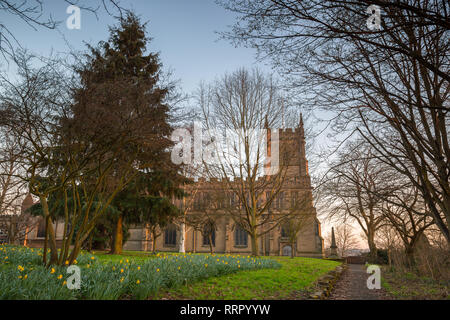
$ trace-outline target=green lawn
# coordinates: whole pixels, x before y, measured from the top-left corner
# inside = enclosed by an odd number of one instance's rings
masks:
[[[253,258],[255,257],[228,254],[224,255],[163,253],[153,254],[146,252],[125,252],[121,255],[111,255],[104,252],[82,252],[75,263],[81,268],[81,288],[77,290],[69,290],[66,286],[69,275],[65,266],[46,268],[41,264],[42,250],[11,246],[0,246],[0,299],[147,299],[176,298],[205,299],[301,299],[307,297],[308,292],[313,289],[312,285],[320,276],[336,267],[339,262],[307,258],[267,257]]]
[[[211,278],[191,284],[175,289],[161,291],[156,298],[181,299],[253,299],[305,299],[313,289],[314,282],[321,276],[337,267],[341,263],[333,261],[309,258],[305,258],[297,257],[293,259],[285,257],[269,257],[281,263],[282,267],[278,269],[267,269],[252,271],[245,271],[233,274]]]

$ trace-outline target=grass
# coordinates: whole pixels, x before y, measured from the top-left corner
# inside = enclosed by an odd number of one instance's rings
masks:
[[[233,255],[159,254],[147,257],[142,254],[133,253],[119,256],[101,254],[95,255],[84,253],[78,257],[77,265],[81,272],[81,290],[68,290],[67,285],[69,275],[65,267],[46,268],[41,264],[42,250],[10,246],[0,246],[0,299],[100,299],[105,300],[128,299],[144,299],[155,296],[161,289],[175,288],[209,278],[249,270],[258,270],[268,268],[279,268],[280,266],[276,261],[269,259],[263,259]]]
[[[0,245],[0,299],[103,299],[107,300],[124,299],[185,299],[304,299],[313,288],[314,282],[321,276],[338,266],[339,262],[308,258],[269,257],[255,258],[249,256],[227,255],[161,253],[155,254],[144,252],[125,252],[121,255],[110,255],[104,252],[82,253],[78,258],[77,264],[81,270],[81,290],[68,290],[65,282],[68,278],[66,267],[45,268],[41,264],[42,250]]]
[[[410,272],[402,272],[391,270],[387,267],[383,267],[382,272],[382,285],[390,295],[392,295],[395,299],[406,300],[450,300],[450,281],[436,280],[426,277],[422,277]]]
[[[315,281],[320,277],[340,265],[340,262],[309,258],[305,258],[297,257],[293,259],[286,257],[270,257],[281,264],[281,268],[275,270],[271,269],[248,271],[211,278],[170,290],[164,290],[157,294],[157,298],[176,299],[220,299],[225,300],[236,299],[240,300],[261,299],[302,299],[307,298],[309,294],[314,288]]]
[[[150,253],[152,252],[134,251],[125,251],[121,254],[111,254],[110,255],[108,251],[93,251],[90,253],[94,255],[100,260],[98,261],[109,262],[120,262],[120,260],[128,259],[132,259],[134,261],[145,261],[146,259],[157,258],[156,254]]]

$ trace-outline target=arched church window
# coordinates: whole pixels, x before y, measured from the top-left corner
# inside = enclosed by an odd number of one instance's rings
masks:
[[[210,238],[212,246],[215,246],[215,227],[212,223],[208,223],[210,224],[205,225],[203,229],[202,236],[203,234],[203,245],[208,246],[210,245]]]
[[[234,231],[235,239],[235,246],[247,246],[248,244],[248,234],[241,226],[237,225],[236,224],[235,233]]]
[[[284,238],[288,238],[290,234],[290,225],[287,223],[286,223],[281,226],[281,237]]]
[[[166,228],[164,232],[164,245],[167,246],[176,246],[176,242],[177,232],[176,226],[172,224],[167,227]]]
[[[284,192],[280,192],[277,196],[276,201],[276,208],[279,209],[283,209],[284,207]]]
[[[236,202],[235,195],[232,191],[229,195],[230,199],[230,207],[233,208],[236,206]]]

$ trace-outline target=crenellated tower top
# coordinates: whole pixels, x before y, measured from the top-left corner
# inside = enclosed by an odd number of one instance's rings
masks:
[[[304,126],[302,114],[300,116],[298,127],[294,128],[278,129],[279,135],[279,142],[280,164],[282,160],[282,155],[285,154],[288,167],[287,175],[291,177],[296,177],[309,176],[308,167],[308,162],[306,159],[306,146],[304,130]],[[272,155],[272,150],[271,131],[274,129],[268,128],[267,120],[264,125],[267,130],[267,154],[270,158]]]

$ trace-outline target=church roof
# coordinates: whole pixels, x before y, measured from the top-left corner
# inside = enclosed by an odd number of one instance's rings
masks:
[[[22,212],[31,207],[34,203],[33,199],[30,193],[29,192],[23,201],[22,204]]]

